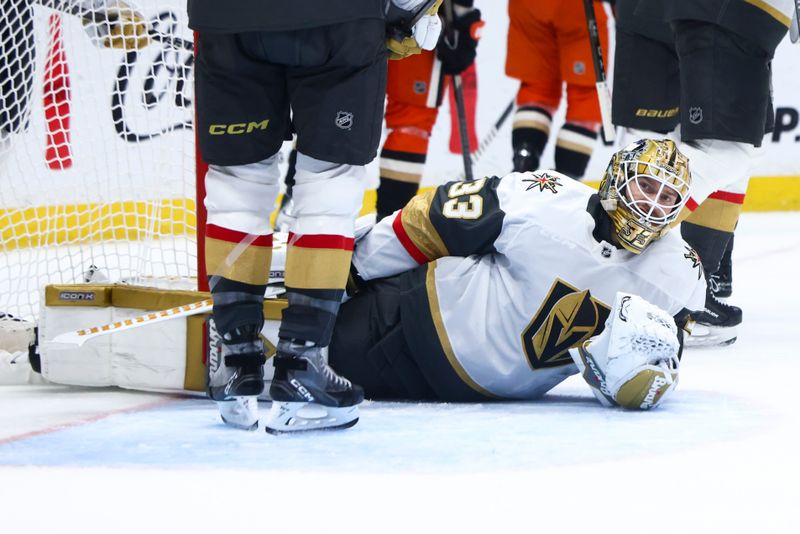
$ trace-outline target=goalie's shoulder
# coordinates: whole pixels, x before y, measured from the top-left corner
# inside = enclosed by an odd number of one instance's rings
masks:
[[[581,182],[574,180],[563,174],[553,170],[545,169],[526,172],[512,172],[504,176],[502,180],[504,184],[513,184],[513,189],[518,192],[527,193],[549,193],[553,195],[576,190],[584,190],[589,193],[592,189]],[[540,195],[546,198],[553,198],[546,195]]]
[[[699,256],[681,237],[676,230],[667,234],[652,244],[641,256],[642,262],[637,269],[641,277],[647,279],[654,288],[654,292],[662,296],[653,302],[674,314],[684,308],[692,310],[703,309],[706,284]]]
[[[515,210],[531,212],[546,210],[565,211],[573,214],[585,209],[589,197],[595,192],[592,188],[565,175],[552,170],[538,170],[530,172],[513,172],[504,176],[498,186],[498,195],[501,200],[501,206],[508,206]]]

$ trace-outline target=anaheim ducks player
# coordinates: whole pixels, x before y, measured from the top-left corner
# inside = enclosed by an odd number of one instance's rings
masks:
[[[677,232],[665,233],[688,199],[690,177],[687,160],[670,140],[641,140],[613,155],[598,192],[555,171],[517,173],[470,182],[451,182],[415,198],[400,211],[380,222],[357,244],[352,263],[359,292],[341,308],[329,352],[329,365],[364,386],[367,397],[465,401],[536,398],[578,371],[568,349],[581,346],[617,319],[610,312],[618,291],[636,295],[637,328],[662,332],[648,336],[627,335],[623,324],[613,344],[601,336],[573,355],[587,378],[602,397],[632,408],[649,408],[657,402],[675,380],[680,341],[665,332],[672,320],[685,329],[690,311],[703,307],[706,286],[698,258]],[[599,381],[611,364],[612,384]],[[670,349],[647,352],[646,346]],[[660,364],[658,373],[648,366]]]

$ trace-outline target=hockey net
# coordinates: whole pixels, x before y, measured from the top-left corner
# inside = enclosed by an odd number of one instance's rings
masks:
[[[35,322],[42,288],[49,283],[79,283],[87,281],[123,281],[134,284],[195,288],[197,277],[196,155],[192,127],[192,35],[187,26],[185,0],[140,1],[136,6],[157,36],[144,48],[134,51],[104,48],[90,38],[75,7],[102,6],[101,0],[4,0],[0,4],[0,322],[3,314]]]

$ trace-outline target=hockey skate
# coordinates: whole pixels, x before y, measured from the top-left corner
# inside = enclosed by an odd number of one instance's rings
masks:
[[[296,344],[281,340],[278,347],[278,352],[274,359],[275,372],[269,391],[273,403],[265,424],[266,431],[274,434],[306,431],[340,429],[351,427],[357,423],[359,414],[358,405],[363,401],[364,395],[361,387],[338,375],[328,366],[319,347]]]
[[[255,430],[258,425],[258,411],[257,398],[264,390],[264,373],[263,366],[265,359],[263,343],[258,336],[258,326],[238,328],[224,335],[220,351],[210,351],[208,361],[208,396],[217,403],[220,415],[224,423],[230,426],[245,430]]]
[[[686,347],[726,346],[734,343],[737,338],[738,327],[742,320],[742,312],[741,308],[723,303],[715,297],[709,285],[706,296],[705,309],[693,315],[692,319],[696,321],[691,334],[686,341]]]

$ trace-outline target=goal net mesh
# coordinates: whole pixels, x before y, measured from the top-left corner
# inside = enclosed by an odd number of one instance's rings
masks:
[[[155,36],[144,48],[127,50],[107,48],[87,31],[84,23],[86,10],[103,13],[103,5],[115,2],[51,0],[0,0],[0,312],[31,320],[36,318],[40,291],[47,283],[78,283],[86,281],[121,281],[149,285],[178,280],[181,287],[190,288],[196,284],[197,266],[194,136],[192,130],[192,35],[185,21],[185,0],[140,1],[136,6]]]

